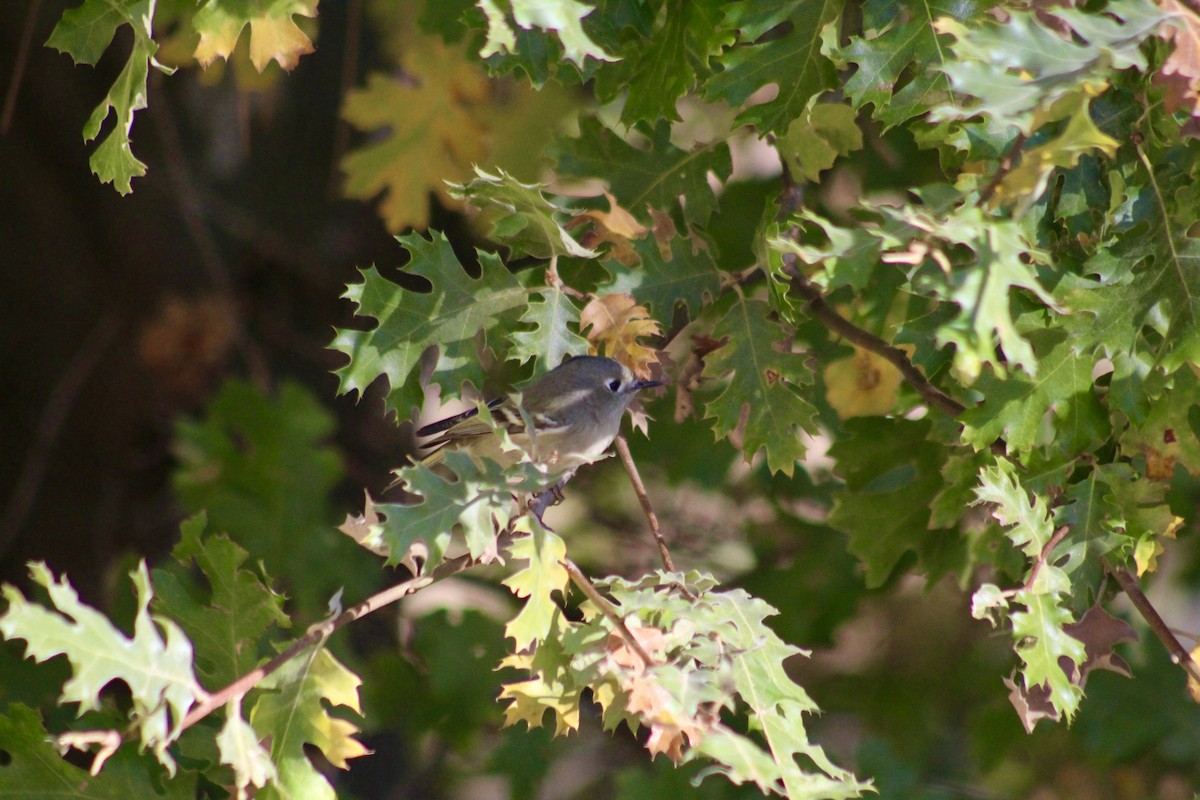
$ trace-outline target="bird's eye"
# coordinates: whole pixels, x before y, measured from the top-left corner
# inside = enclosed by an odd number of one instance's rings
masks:
[[[613,379],[608,381],[606,385],[609,390],[614,393],[618,392],[621,387],[621,381],[618,379]]]

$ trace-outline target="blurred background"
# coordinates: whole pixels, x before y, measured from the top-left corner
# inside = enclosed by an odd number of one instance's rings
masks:
[[[150,77],[150,108],[136,116],[133,148],[150,169],[125,198],[90,174],[81,128],[124,64],[127,29],[93,69],[43,46],[64,8],[56,2],[0,4],[0,75],[5,102],[0,137],[0,404],[0,579],[25,585],[25,562],[41,559],[68,576],[87,602],[117,611],[130,603],[125,574],[137,558],[165,559],[187,514],[207,508],[211,529],[231,532],[288,592],[300,626],[320,617],[326,599],[341,587],[350,603],[399,578],[334,530],[345,515],[361,511],[364,488],[378,495],[408,446],[408,435],[384,411],[378,385],[361,397],[336,396],[339,356],[327,349],[335,327],[354,324],[342,291],[369,264],[397,277],[403,256],[375,202],[345,198],[344,157],[371,138],[338,115],[370,70],[400,70],[404,48],[428,56],[441,45],[350,0],[323,4],[310,32],[317,47],[287,76],[274,63],[259,77],[244,60]],[[868,592],[843,535],[826,526],[831,464],[818,458],[792,479],[747,467],[700,422],[655,425],[653,449],[639,434],[630,438],[680,566],[711,570],[780,608],[775,627],[786,640],[815,652],[789,666],[827,714],[811,721],[814,735],[840,762],[877,781],[881,798],[1192,799],[1200,772],[1200,710],[1186,697],[1183,674],[1146,638],[1126,651],[1138,680],[1098,672],[1076,723],[1024,732],[1000,682],[1013,667],[1009,641],[969,615],[969,598],[952,575],[933,583],[909,576]],[[502,629],[513,600],[491,580],[460,579],[421,595],[400,612],[372,617],[341,634],[331,645],[364,679],[365,741],[377,753],[330,775],[346,798],[724,798],[760,796],[712,777],[694,789],[695,769],[648,762],[635,735],[600,733],[596,712],[577,735],[553,741],[545,730],[503,729],[495,666],[506,650]],[[575,559],[596,574],[636,575],[658,564],[641,512],[618,464],[608,461],[580,478],[555,518]],[[526,105],[515,82],[489,88],[511,113],[495,124],[487,158],[528,181],[542,175],[538,159],[552,132],[587,100],[583,89]],[[816,201],[833,210],[863,190],[886,191],[937,165],[898,134],[838,170]],[[52,669],[35,669],[7,642],[0,650],[0,700],[46,704],[59,692]],[[768,164],[725,188],[721,217],[755,219],[780,186]],[[427,194],[427,225],[446,232],[465,260],[482,241],[464,216]],[[717,219],[712,232],[727,270],[743,269],[754,259],[744,232]],[[1185,554],[1162,571],[1180,586],[1162,602],[1189,596],[1197,562]],[[670,399],[649,408],[660,421],[672,420]],[[162,51],[167,63],[190,50],[182,43]],[[168,25],[173,4],[159,3]]]

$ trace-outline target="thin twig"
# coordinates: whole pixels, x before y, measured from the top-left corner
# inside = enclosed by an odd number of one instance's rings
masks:
[[[429,574],[415,577],[380,592],[329,620],[313,626],[290,646],[263,665],[247,673],[192,708],[183,720],[182,729],[188,728],[223,706],[232,698],[243,695],[290,660],[323,641],[340,628],[448,576],[459,573],[478,564],[477,560],[466,554],[442,563]]]
[[[906,381],[932,406],[952,417],[956,417],[965,410],[965,406],[952,398],[933,385],[909,359],[905,352],[848,321],[829,305],[819,288],[795,269],[791,282],[791,288],[806,301],[805,310],[832,331],[849,341],[880,356],[897,368]],[[786,254],[784,260],[792,259],[794,268],[795,255]]]
[[[351,0],[346,6],[346,24],[343,55],[339,80],[339,107],[344,102],[345,98],[356,82],[360,50],[362,19],[363,13],[362,0]],[[335,127],[334,139],[330,161],[330,171],[328,191],[329,200],[334,201],[341,199],[341,158],[348,146],[350,134],[350,126],[343,117],[339,115]]]
[[[652,535],[658,547],[661,560],[666,571],[674,573],[676,569],[664,538],[658,519],[650,501],[643,482],[631,454],[626,439],[621,435],[617,435],[614,441],[616,451],[626,471],[648,521]]]
[[[39,488],[57,439],[83,387],[117,334],[120,324],[116,318],[107,315],[102,317],[87,334],[82,345],[65,368],[43,406],[43,410],[18,478],[0,520],[0,556],[7,550],[24,524],[38,494]]]
[[[1000,162],[996,173],[980,193],[978,200],[979,205],[985,205],[991,198],[1006,175],[1011,171],[1016,157],[1022,148],[1026,140],[1025,133],[1018,133],[1007,153]]]
[[[654,664],[655,660],[650,656],[629,629],[616,609],[599,591],[574,562],[569,559],[564,559],[560,562],[567,571],[572,581],[584,594],[612,623],[626,643],[643,661],[644,666],[648,667]]]
[[[1141,589],[1137,579],[1122,567],[1114,567],[1105,558],[1104,563],[1106,571],[1113,577],[1139,613],[1167,650],[1173,662],[1181,666],[1195,683],[1200,684],[1200,667],[1191,656],[1189,652],[1175,636]]]
[[[11,73],[11,77],[5,97],[3,110],[0,114],[0,135],[6,135],[10,129],[20,88],[28,60],[35,25],[40,10],[41,0],[33,0],[28,8],[18,50]]]

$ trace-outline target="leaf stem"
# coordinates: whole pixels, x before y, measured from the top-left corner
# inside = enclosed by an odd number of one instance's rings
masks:
[[[1125,567],[1115,567],[1104,558],[1103,564],[1106,570],[1112,576],[1169,653],[1172,662],[1182,667],[1189,676],[1190,682],[1200,685],[1200,667],[1175,636],[1141,589],[1137,580]]]
[[[1003,592],[1003,596],[1010,597],[1021,591],[1030,590],[1033,586],[1040,571],[1054,549],[1062,540],[1071,528],[1065,525],[1057,529],[1041,550],[1038,558],[1034,563],[1027,579],[1021,587]]]
[[[623,619],[612,604],[599,591],[574,562],[569,559],[564,559],[559,562],[567,571],[572,581],[583,593],[612,623],[626,643],[643,661],[645,668],[652,665],[656,662],[647,652],[626,625]]]

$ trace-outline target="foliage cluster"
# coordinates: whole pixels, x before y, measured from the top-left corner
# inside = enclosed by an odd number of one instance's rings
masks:
[[[1084,697],[1091,672],[1132,672],[1114,648],[1135,638],[1132,626],[1108,610],[1123,591],[1181,669],[1155,672],[1161,653],[1144,656],[1147,673],[1200,679],[1200,670],[1138,589],[1194,518],[1200,461],[1200,187],[1194,116],[1200,116],[1200,13],[1175,0],[1069,4],[667,0],[433,0],[420,9],[372,5],[367,13],[393,63],[347,94],[342,119],[368,136],[343,158],[346,196],[374,199],[408,260],[399,276],[369,266],[345,292],[362,324],[336,331],[340,391],[364,394],[374,385],[402,424],[536,378],[571,354],[604,353],[669,386],[634,417],[649,438],[632,442],[669,532],[686,546],[696,529],[749,550],[753,568],[684,550],[697,567],[587,580],[577,566],[614,490],[599,482],[570,483],[561,536],[523,505],[545,488],[545,472],[528,461],[507,471],[451,453],[446,474],[420,465],[398,468],[402,502],[368,502],[334,534],[321,518],[340,467],[321,442],[331,423],[299,388],[266,399],[240,383],[228,386],[205,420],[180,426],[178,496],[231,535],[206,533],[204,516],[185,522],[173,565],[135,569],[134,635],[124,633],[42,564],[31,568],[48,604],[8,587],[0,630],[39,662],[64,654],[72,667],[59,699],[83,715],[54,738],[56,745],[99,748],[90,774],[57,757],[36,711],[14,704],[0,720],[0,789],[70,782],[88,796],[207,793],[319,799],[335,792],[310,752],[341,769],[363,754],[360,688],[412,669],[382,655],[350,668],[325,647],[324,636],[375,606],[333,611],[305,635],[287,634],[341,585],[359,600],[375,588],[370,552],[413,573],[392,599],[447,582],[464,569],[498,578],[516,597],[516,612],[499,600],[509,653],[491,653],[505,721],[565,733],[589,725],[639,732],[646,749],[753,791],[797,798],[850,798],[886,784],[890,796],[920,797],[912,762],[870,739],[833,757],[808,732],[817,707],[799,681],[801,646],[825,644],[874,589],[900,591],[907,575],[968,591],[971,615],[1005,632],[1008,654],[973,666],[1029,733],[1076,720],[1099,753],[1120,754],[1106,727],[1143,713],[1125,687]],[[125,68],[84,129],[96,175],[124,193],[147,167],[133,155],[130,133],[154,70],[246,57],[256,69],[291,68],[311,49],[316,0],[208,0],[202,4],[91,0],[65,13],[48,45],[94,65],[122,27],[134,36]],[[451,696],[484,674],[430,690],[420,729],[469,740],[490,716],[448,721]],[[1195,753],[1162,742],[1199,722],[1189,709],[1138,742],[1170,770],[1196,778]],[[498,632],[480,606],[465,624],[426,634],[437,665]],[[428,228],[431,202],[467,213],[479,236],[473,251]],[[699,523],[668,498],[692,491],[733,507]],[[642,772],[620,784],[623,797],[661,796],[674,777]],[[978,773],[1007,797],[1030,789],[1004,783],[1003,752],[984,752]],[[536,769],[497,758],[487,769],[509,773],[512,794],[529,796]],[[937,703],[923,697],[892,705],[907,724]],[[297,602],[289,610],[268,575],[283,577]],[[128,685],[128,698],[104,690],[114,680]],[[260,682],[234,684],[266,663]]]

